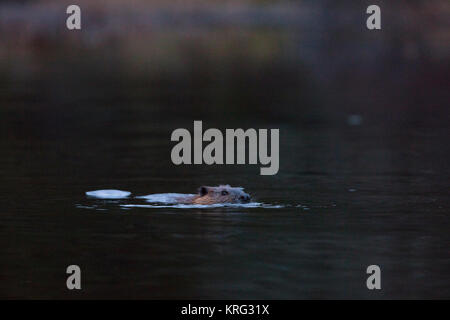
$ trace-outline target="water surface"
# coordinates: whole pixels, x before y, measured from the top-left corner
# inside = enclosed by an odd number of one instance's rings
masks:
[[[448,151],[445,147],[446,127],[379,127],[370,124],[371,118],[366,116],[364,125],[350,127],[346,122],[299,126],[294,123],[280,123],[280,170],[277,176],[259,176],[259,166],[176,166],[170,163],[170,134],[177,126],[170,122],[154,122],[145,107],[135,108],[127,115],[120,108],[110,111],[111,118],[108,123],[89,119],[88,124],[80,122],[80,130],[72,132],[45,126],[46,118],[29,109],[8,107],[6,112],[10,119],[26,124],[27,131],[17,131],[1,141],[1,244],[1,297],[25,298],[388,298],[449,297],[449,247]],[[242,186],[260,203],[269,204],[274,207],[255,206],[198,208],[156,207],[135,196],[169,192],[192,193],[202,184],[211,185],[223,183]],[[77,294],[65,289],[65,268],[75,263],[82,268],[83,290]],[[382,268],[382,292],[372,292],[366,289],[366,268],[373,263]],[[129,198],[112,200],[93,199],[86,196],[86,190],[117,189],[133,192]],[[188,130],[192,122],[180,120]],[[61,111],[54,111],[54,117],[64,117]],[[238,121],[227,127],[241,127]],[[82,112],[73,116],[83,118]]]
[[[365,25],[366,3],[358,1],[231,1],[196,1],[195,5],[172,6],[160,1],[137,1],[130,7],[127,1],[83,1],[82,32],[65,30],[61,14],[67,9],[61,1],[1,2],[0,11],[0,298],[55,299],[159,298],[250,299],[356,298],[369,299],[406,298],[450,298],[449,139],[449,62],[448,1],[381,1],[383,30],[369,31]],[[280,129],[280,167],[277,176],[260,176],[260,165],[174,165],[171,161],[171,133],[180,127],[192,131],[195,119],[202,121],[204,128]],[[139,196],[173,193],[194,194],[200,185],[221,185],[242,186],[252,197],[252,203],[244,206],[196,206],[155,203]],[[66,267],[75,263],[82,269],[82,291],[66,290]],[[381,291],[367,290],[367,266],[376,264],[381,267]],[[87,197],[85,192],[112,189],[132,192],[109,200]]]

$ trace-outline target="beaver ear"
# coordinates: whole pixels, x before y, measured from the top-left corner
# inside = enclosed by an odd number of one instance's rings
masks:
[[[207,194],[208,192],[208,188],[205,186],[201,186],[198,191],[201,196],[203,196]]]

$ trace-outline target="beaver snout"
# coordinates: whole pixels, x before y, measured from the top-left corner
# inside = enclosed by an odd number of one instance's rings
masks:
[[[201,186],[199,189],[198,195],[192,196],[192,198],[183,202],[207,205],[211,204],[228,203],[247,203],[251,201],[250,195],[244,192],[242,187],[232,187],[229,185],[221,185],[217,187],[205,186]]]
[[[247,203],[245,202],[250,202],[251,199],[249,195],[247,195],[243,196],[245,195],[239,197],[240,201]]]

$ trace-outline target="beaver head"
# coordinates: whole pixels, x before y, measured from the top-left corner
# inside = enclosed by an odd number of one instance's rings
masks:
[[[207,186],[203,186],[199,188],[199,193],[194,202],[198,204],[204,204],[227,203],[246,203],[250,202],[250,195],[244,192],[242,187],[232,187],[229,185],[221,185],[216,187]]]

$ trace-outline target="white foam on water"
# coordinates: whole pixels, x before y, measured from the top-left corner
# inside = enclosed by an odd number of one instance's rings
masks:
[[[273,205],[255,202],[249,203],[236,204],[232,203],[225,203],[205,205],[195,204],[173,204],[169,205],[153,204],[147,204],[143,205],[139,204],[123,204],[119,206],[129,208],[168,208],[191,209],[199,209],[222,208],[283,208],[283,205]]]
[[[77,204],[76,206],[77,208],[86,209],[94,209],[96,208],[95,204],[94,206],[90,206],[82,205]]]
[[[131,193],[131,192],[119,190],[111,189],[108,189],[104,190],[98,190],[85,192],[87,196],[96,198],[101,199],[123,199],[128,197]]]
[[[195,194],[167,193],[161,193],[159,194],[152,194],[134,197],[137,199],[141,199],[150,204],[119,204],[120,208],[125,210],[133,208],[167,208],[190,209],[230,208],[267,208],[271,209],[278,208],[283,208],[287,205],[275,205],[256,202],[244,203],[223,203],[203,205],[199,204],[186,204],[178,203],[179,198],[190,197],[195,196]],[[98,199],[123,199],[128,198],[131,194],[131,192],[112,189],[105,190],[98,190],[86,192],[86,195]],[[81,205],[77,205],[77,207],[82,208],[99,210],[96,205],[89,206]]]
[[[135,205],[131,204],[122,206],[134,207],[161,208],[212,208],[225,207],[248,208],[255,208],[259,207],[268,208],[281,208],[285,206],[279,205],[273,205],[256,202],[244,203],[224,203],[204,205],[198,204],[183,204],[177,203],[179,198],[190,197],[195,196],[195,194],[166,193],[162,193],[160,194],[153,194],[142,196],[135,197],[137,198],[146,200],[146,202],[153,203],[152,205]],[[169,204],[167,205],[160,205],[162,204]]]
[[[157,203],[176,203],[178,198],[183,197],[190,197],[196,195],[194,194],[190,194],[170,193],[163,193],[159,194],[153,194],[142,196],[135,197],[140,199],[144,199],[148,202]]]

